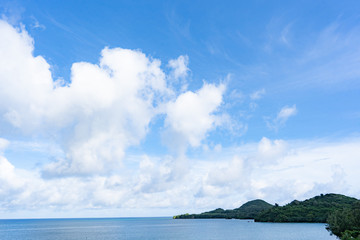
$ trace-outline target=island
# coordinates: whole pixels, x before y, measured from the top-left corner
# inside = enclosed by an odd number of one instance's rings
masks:
[[[312,198],[302,201],[295,200],[283,206],[276,204],[271,204],[259,199],[250,201],[235,209],[227,210],[220,208],[210,211],[198,214],[183,214],[172,217],[175,219],[194,219],[213,218],[236,219],[252,219],[256,222],[275,222],[282,223],[286,222],[321,223],[327,223],[326,229],[338,237],[343,240],[354,239],[360,239],[360,200],[340,194],[328,193],[330,194],[321,194]]]
[[[246,203],[239,207],[232,210],[225,210],[221,208],[217,208],[217,209],[199,214],[185,214],[179,215],[172,217],[175,219],[186,219],[209,218],[219,218],[232,219],[230,218],[239,219],[254,219],[258,216],[260,212],[273,208],[274,206],[268,203],[263,200],[257,199],[258,200],[253,200]]]
[[[302,201],[295,200],[290,203],[283,206],[276,206],[266,211],[260,212],[254,219],[258,222],[297,222],[320,223],[325,223],[328,218],[330,214],[337,210],[347,209],[352,207],[355,203],[360,201],[358,199],[338,194],[321,194],[321,195]]]

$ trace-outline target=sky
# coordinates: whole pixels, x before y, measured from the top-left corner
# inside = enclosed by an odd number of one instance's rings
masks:
[[[360,68],[360,3],[356,1],[141,1],[54,1],[0,0],[0,218],[95,217],[132,217],[171,216],[183,213],[198,213],[220,207],[226,209],[236,208],[250,200],[259,199],[282,205],[295,199],[302,200],[324,193],[337,193],[360,198]]]

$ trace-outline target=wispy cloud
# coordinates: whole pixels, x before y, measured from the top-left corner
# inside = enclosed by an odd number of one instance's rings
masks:
[[[258,100],[262,98],[265,94],[266,92],[264,88],[260,89],[256,91],[251,94],[250,95],[250,99],[253,100]]]
[[[44,30],[46,29],[45,25],[41,24],[33,15],[31,18],[33,22],[31,25],[32,28],[35,29],[39,29]]]
[[[293,51],[287,53],[287,55],[282,55],[282,61],[276,59],[268,65],[266,69],[267,73],[277,79],[277,83],[265,86],[269,92],[287,91],[289,89],[314,89],[321,88],[334,91],[349,88],[358,87],[357,81],[360,76],[360,63],[359,59],[360,53],[360,48],[358,43],[360,40],[360,27],[348,27],[345,21],[338,20],[327,26],[321,32],[313,33],[310,37],[311,40],[304,41],[293,45]],[[295,28],[296,24],[291,27]]]
[[[282,29],[279,40],[283,43],[287,45],[290,45],[290,41],[289,37],[292,25],[293,24],[289,24],[287,25]]]
[[[270,22],[267,24],[266,29],[266,35],[267,39],[265,43],[264,48],[265,52],[269,53],[273,53],[276,49],[284,47],[290,47],[291,45],[291,36],[292,32],[291,32],[293,24],[294,23],[283,23],[283,20],[280,18],[272,18]]]
[[[19,2],[15,1],[2,1],[0,7],[1,15],[1,19],[5,20],[11,24],[16,25],[20,23],[22,19],[25,9]]]
[[[189,19],[185,19],[177,13],[175,9],[173,8],[167,12],[166,15],[169,25],[170,30],[176,35],[180,37],[180,38],[184,38],[188,40],[191,40],[191,32],[190,30],[191,22]]]
[[[290,107],[288,106],[284,106],[279,112],[275,118],[271,119],[266,118],[266,123],[269,129],[271,129],[276,131],[281,127],[285,125],[289,118],[296,115],[297,114],[297,110],[296,105],[294,105]]]
[[[298,81],[304,81],[304,83],[310,83],[324,87],[335,84],[344,83],[356,80],[360,75],[360,64],[359,60],[360,50],[358,43],[360,39],[360,28],[356,27],[346,31],[340,23],[333,23],[323,30],[318,37],[317,41],[306,51],[302,58],[299,58],[298,62],[303,68],[303,74],[300,74]]]

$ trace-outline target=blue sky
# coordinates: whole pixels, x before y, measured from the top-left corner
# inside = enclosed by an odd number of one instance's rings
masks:
[[[261,198],[272,203],[284,204],[296,198],[300,200],[322,193],[335,192],[360,198],[358,170],[360,153],[360,26],[360,4],[355,1],[246,1],[61,1],[0,1],[0,197],[0,214],[5,218],[32,217],[64,217],[169,216],[185,212],[199,212],[217,207],[234,208],[249,200]]]

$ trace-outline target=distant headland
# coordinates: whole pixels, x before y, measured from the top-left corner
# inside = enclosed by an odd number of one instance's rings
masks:
[[[237,208],[230,210],[226,210],[219,208],[211,211],[198,214],[185,214],[174,216],[173,219],[209,219],[213,218],[236,219],[254,219],[255,222],[273,222],[282,223],[286,222],[321,223],[327,223],[326,228],[331,234],[335,235],[342,240],[360,240],[360,200],[340,194],[324,194],[302,201],[295,200],[283,206],[277,204],[273,205],[259,199],[250,201]]]
[[[185,214],[174,216],[173,219],[198,219],[205,218],[209,219],[213,218],[236,219],[253,219],[257,222],[302,222],[325,223],[329,215],[334,211],[352,207],[356,202],[360,202],[358,199],[338,194],[324,194],[302,201],[294,200],[288,204],[281,206],[277,204],[273,205],[263,200],[258,199],[250,201],[237,208],[230,210],[226,210],[219,208],[211,211],[198,214]]]

